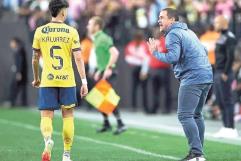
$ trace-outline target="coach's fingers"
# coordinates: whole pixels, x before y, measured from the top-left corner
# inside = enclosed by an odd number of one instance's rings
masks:
[[[152,52],[156,50],[156,42],[154,38],[149,38],[149,41],[147,43],[150,51]]]
[[[149,40],[150,44],[154,44],[155,43],[155,39],[153,38],[149,38]]]
[[[152,40],[152,38],[149,38],[149,42],[153,41]]]
[[[150,49],[151,46],[149,41],[147,41],[148,46]]]

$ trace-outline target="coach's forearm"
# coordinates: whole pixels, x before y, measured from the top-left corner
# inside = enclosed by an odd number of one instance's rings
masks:
[[[163,53],[159,53],[158,51],[154,51],[153,53],[154,57],[161,61],[166,63],[170,63],[167,59],[165,54]]]
[[[32,67],[34,80],[38,80],[39,78],[39,54],[36,52],[34,52],[32,58]]]

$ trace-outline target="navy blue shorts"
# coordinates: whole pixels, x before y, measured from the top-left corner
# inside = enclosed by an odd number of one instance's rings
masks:
[[[61,106],[64,106],[75,107],[77,102],[76,93],[76,87],[40,87],[39,90],[39,101],[38,99],[39,105],[39,110],[57,110],[61,108]]]

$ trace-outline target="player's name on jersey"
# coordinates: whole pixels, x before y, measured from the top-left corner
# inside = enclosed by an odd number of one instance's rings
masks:
[[[56,42],[69,43],[70,38],[66,37],[57,37],[45,36],[47,37],[42,37],[41,40],[41,42]]]
[[[59,32],[66,33],[70,33],[69,29],[67,28],[52,28],[48,26],[43,28],[42,29],[42,33],[47,34],[51,32]]]

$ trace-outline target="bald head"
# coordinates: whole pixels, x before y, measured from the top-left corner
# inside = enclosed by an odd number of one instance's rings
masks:
[[[227,18],[222,15],[218,15],[220,16],[215,17],[214,23],[215,29],[216,31],[220,31],[228,29],[228,26],[229,22]]]

